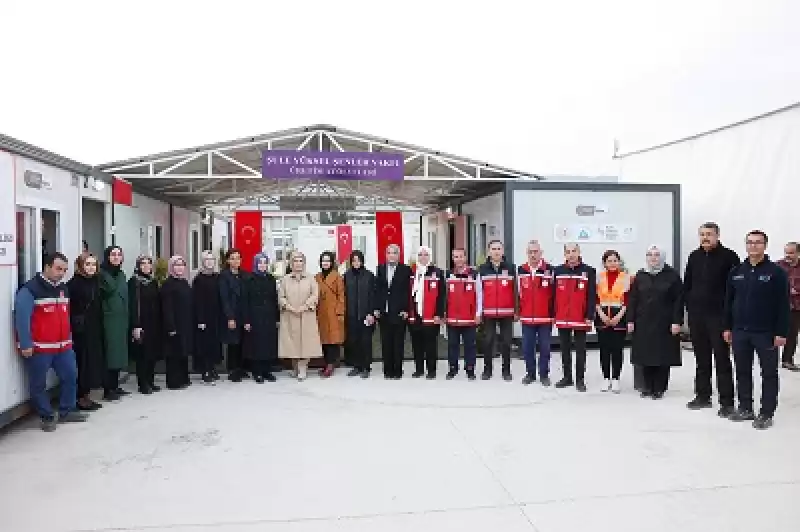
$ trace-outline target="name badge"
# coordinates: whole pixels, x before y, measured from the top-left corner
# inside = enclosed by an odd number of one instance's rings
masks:
[[[430,284],[431,289],[435,289],[437,284],[435,281],[432,281]]]
[[[578,285],[578,289],[582,290],[584,288],[584,284],[583,282],[579,282]]]
[[[541,286],[544,287],[548,287],[549,283],[547,279],[543,280]]]
[[[471,284],[467,284],[466,289],[467,291],[471,291],[472,290],[472,286]]]
[[[449,286],[449,290],[450,292],[454,292],[455,290],[455,286],[454,284],[450,284]]]
[[[507,286],[507,280],[502,280],[501,283],[502,286]]]

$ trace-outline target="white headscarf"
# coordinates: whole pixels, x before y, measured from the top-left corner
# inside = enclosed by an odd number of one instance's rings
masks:
[[[656,266],[652,266],[646,256],[645,267],[645,271],[653,275],[660,273],[664,268],[666,264],[666,251],[657,245],[652,245],[647,248],[648,253],[655,251],[659,253],[659,262]]]
[[[424,291],[422,290],[423,284],[423,279],[428,267],[433,264],[431,259],[423,268],[418,262],[417,264],[414,281],[412,289],[412,296],[417,305],[417,312],[421,317],[423,310],[423,303]],[[427,246],[420,246],[417,251],[417,256],[421,252],[427,252],[430,258],[432,259],[432,250]]]

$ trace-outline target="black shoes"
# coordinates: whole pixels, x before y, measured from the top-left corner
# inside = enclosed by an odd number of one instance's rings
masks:
[[[580,392],[586,392],[587,388],[584,382],[585,381],[579,380],[576,384],[576,390]]]
[[[769,417],[763,414],[759,414],[753,422],[753,427],[758,430],[765,430],[770,428],[773,424],[773,419],[770,415]]]
[[[349,377],[355,377],[360,375],[361,371],[357,368],[354,368],[350,370],[347,375]]]
[[[161,387],[151,383],[150,388],[153,392],[158,392],[162,391],[162,389]]]
[[[525,375],[521,381],[523,385],[528,385],[536,381],[536,376],[529,373]]]
[[[467,368],[466,371],[467,376],[468,380],[472,381],[476,380],[476,376],[475,372],[473,368]]]
[[[254,379],[256,383],[261,384],[262,384],[266,381],[265,380],[263,376],[259,374],[260,375],[255,375]]]
[[[691,410],[698,410],[712,407],[712,403],[711,399],[703,398],[698,396],[694,398],[694,399],[687,403],[687,407]]]
[[[263,375],[264,381],[265,379],[267,383],[268,382],[272,383],[277,381],[277,379],[271,372],[267,372],[267,373]]]
[[[555,387],[559,389],[566,388],[574,385],[572,379],[565,377],[564,377],[555,384]]]
[[[647,390],[642,390],[640,393],[640,397],[643,398],[652,398],[654,394],[651,391]]]
[[[504,381],[509,382],[513,381],[512,380],[512,376],[511,372],[509,368],[504,368],[502,372],[502,376]]]
[[[457,368],[450,368],[450,369],[446,375],[446,380],[451,380],[457,376],[458,370]]]
[[[201,379],[204,383],[209,384],[214,384],[215,380],[211,372],[206,372],[201,375]]]
[[[544,387],[550,387],[551,385],[551,381],[549,377],[542,377],[541,380],[541,385]]]
[[[141,387],[140,389],[139,387],[139,392],[144,395],[151,395],[153,392],[151,388],[149,387]]]
[[[104,392],[103,399],[106,401],[118,401],[122,398],[121,397],[115,390],[111,390]]]
[[[131,392],[129,392],[121,388],[117,388],[115,391],[118,396],[123,397],[125,396],[130,395]]]
[[[360,373],[360,377],[363,379],[368,379],[370,375],[370,370],[362,370]]]
[[[492,370],[487,368],[485,368],[481,376],[482,381],[483,380],[490,380],[492,377]]]
[[[737,422],[752,421],[756,419],[754,412],[750,409],[741,407],[731,414],[728,419],[732,421]]]
[[[724,418],[729,419],[735,412],[735,408],[731,405],[723,405],[718,410],[717,414],[720,418]]]
[[[664,396],[664,392],[652,392],[654,393],[650,394],[651,399],[655,400],[659,400],[663,398]]]
[[[430,372],[426,375],[426,379],[429,380],[435,380],[436,378],[436,373],[434,372]]]
[[[418,370],[417,370],[412,374],[412,378],[418,379],[424,376],[424,371]]]
[[[800,366],[799,366],[792,362],[783,362],[782,365],[783,368],[794,372],[800,372]]]

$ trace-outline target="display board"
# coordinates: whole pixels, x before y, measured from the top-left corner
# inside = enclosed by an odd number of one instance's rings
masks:
[[[543,248],[546,260],[554,264],[563,263],[563,245],[574,241],[580,245],[584,262],[598,269],[602,268],[601,256],[606,250],[613,249],[619,252],[627,269],[633,273],[644,266],[646,249],[655,243],[667,252],[667,261],[671,264],[675,258],[673,246],[676,227],[673,218],[673,193],[665,191],[593,190],[576,190],[534,189],[513,191],[514,235],[513,261],[518,264],[525,262],[527,242],[537,238]]]

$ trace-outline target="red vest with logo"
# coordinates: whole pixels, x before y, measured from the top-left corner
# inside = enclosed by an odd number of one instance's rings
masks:
[[[69,304],[66,285],[53,286],[43,279],[41,275],[37,276],[25,285],[34,297],[34,306],[31,318],[31,334],[34,352],[42,354],[57,354],[72,348]]]
[[[555,279],[556,285],[554,322],[556,327],[589,331],[592,325],[587,323],[587,312],[589,304],[595,305],[595,301],[589,301],[589,280],[587,272],[572,272],[568,268],[560,267],[555,271]]]
[[[520,305],[520,323],[529,325],[552,324],[553,320],[552,312],[554,292],[554,275],[550,265],[542,261],[539,267],[533,271],[528,263],[519,267],[518,278]]]
[[[430,276],[423,277],[421,290],[423,297],[423,309],[422,316],[420,316],[414,296],[414,286],[417,268],[415,263],[412,267],[411,285],[410,290],[409,315],[408,319],[409,323],[420,323],[433,326],[437,308],[438,297],[440,289],[439,286],[445,280],[438,277],[435,272]]]
[[[463,274],[455,274],[451,272],[446,281],[447,291],[447,301],[446,299],[447,310],[446,321],[448,325],[453,326],[471,327],[476,325],[477,301],[477,273],[468,267]]]

